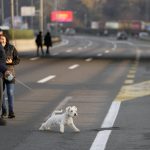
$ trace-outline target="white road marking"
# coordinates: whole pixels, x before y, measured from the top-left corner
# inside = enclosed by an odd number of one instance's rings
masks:
[[[53,46],[53,48],[55,48],[67,45],[69,44],[69,40],[65,40],[67,39],[64,40],[59,44]]]
[[[81,47],[79,47],[78,50],[80,51],[84,48]]]
[[[88,46],[87,44],[88,47],[92,46],[93,42],[91,41],[90,40]]]
[[[103,54],[102,53],[98,53],[97,56],[102,56]]]
[[[34,57],[29,59],[31,60],[32,61],[39,59],[39,57]]]
[[[89,62],[92,61],[92,58],[87,58],[85,61]]]
[[[125,80],[124,83],[127,84],[131,84],[135,81],[131,80]]]
[[[109,50],[105,50],[105,53],[109,53]]]
[[[71,66],[67,69],[71,69],[71,70],[76,68],[79,67],[79,64],[75,64]]]
[[[101,126],[101,128],[109,128],[113,127],[115,121],[119,111],[121,103],[121,102],[116,100],[114,101],[113,101],[109,110]],[[98,133],[90,149],[91,150],[104,150],[106,146],[108,139],[111,133],[111,128],[110,130],[106,130],[98,132]]]
[[[103,40],[105,41],[112,44],[113,46],[112,50],[115,51],[117,48],[117,44],[113,41],[107,40]]]
[[[39,83],[44,83],[56,77],[56,75],[51,75],[49,76],[44,78],[36,82]]]
[[[69,49],[65,51],[68,53],[72,52],[72,49]]]

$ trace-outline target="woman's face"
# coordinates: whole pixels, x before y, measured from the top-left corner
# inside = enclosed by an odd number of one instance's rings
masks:
[[[4,48],[5,44],[6,46],[6,37],[4,36],[0,36],[0,42]]]

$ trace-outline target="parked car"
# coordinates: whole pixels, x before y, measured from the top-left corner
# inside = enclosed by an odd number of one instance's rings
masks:
[[[127,33],[123,31],[122,32],[118,32],[117,35],[117,40],[127,40],[128,38]]]
[[[67,28],[64,33],[66,34],[64,35],[75,35],[76,33],[75,29],[71,28]]]
[[[139,34],[139,38],[148,37],[149,37],[149,34],[146,32],[140,32]]]

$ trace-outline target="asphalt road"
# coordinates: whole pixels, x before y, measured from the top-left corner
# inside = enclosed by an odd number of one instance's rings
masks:
[[[46,56],[36,57],[36,51],[20,52],[21,62],[16,68],[16,74],[17,76],[15,94],[15,109],[16,119],[6,119],[7,123],[7,126],[0,126],[0,132],[1,136],[0,145],[0,150],[90,150],[132,150],[136,149],[145,150],[150,150],[150,124],[149,117],[150,111],[149,107],[150,83],[150,44],[147,42],[130,39],[126,41],[116,41],[115,37],[104,38],[100,37],[74,36],[63,37],[63,41],[60,45],[55,45],[51,51],[51,56]],[[56,109],[65,109],[65,106],[75,105],[78,109],[78,116],[74,120],[77,127],[81,130],[80,133],[76,133],[71,129],[66,126],[64,134],[60,134],[58,127],[54,127],[52,131],[40,131],[38,130],[40,126],[51,114]]]

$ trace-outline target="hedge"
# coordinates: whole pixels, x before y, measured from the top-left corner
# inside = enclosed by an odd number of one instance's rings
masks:
[[[34,37],[34,32],[35,31],[26,29],[22,30],[16,29],[12,30],[14,29],[10,29],[6,31],[3,32],[6,34],[6,37],[7,35],[10,40],[15,39],[33,39]]]

